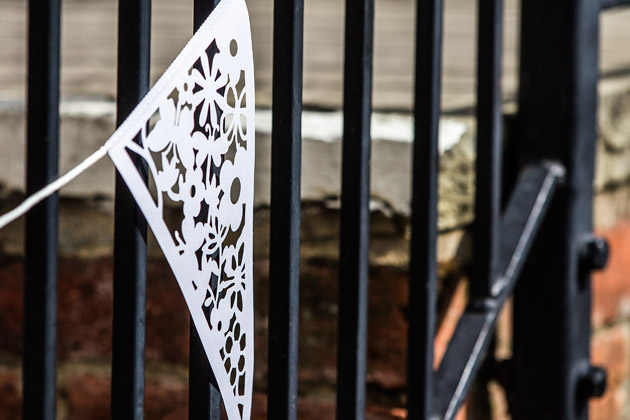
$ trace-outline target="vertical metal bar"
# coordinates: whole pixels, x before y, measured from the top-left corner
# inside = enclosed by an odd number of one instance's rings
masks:
[[[477,299],[481,300],[492,295],[492,288],[497,272],[497,259],[499,240],[498,232],[500,217],[502,151],[501,86],[502,30],[503,0],[479,0],[478,5],[477,107],[477,145],[474,244],[474,265],[473,280],[470,286],[471,300]]]
[[[24,334],[23,379],[23,417],[30,419],[54,420],[56,415],[56,348],[58,197],[56,193],[34,208],[26,215],[25,240]],[[29,0],[28,71],[26,193],[30,195],[54,180],[58,174],[59,104],[60,28],[60,0]]]
[[[112,420],[142,420],[144,415],[144,368],[146,293],[146,222],[132,195],[118,171],[116,177],[114,251],[114,291],[111,410]],[[117,125],[121,124],[148,90],[149,85],[151,0],[119,0],[117,107]],[[145,163],[136,158],[135,163],[146,182],[148,176]]]
[[[598,69],[598,2],[589,0],[561,0],[555,1],[532,0],[522,3],[521,74],[519,109],[520,158],[525,161],[544,159],[557,160],[566,167],[566,183],[557,193],[534,248],[530,262],[516,289],[514,303],[514,398],[512,413],[514,420],[529,419],[584,420],[588,418],[587,396],[578,392],[583,375],[589,365],[590,309],[590,273],[580,267],[579,257],[581,241],[592,232],[593,179],[596,138],[596,113]]]
[[[193,7],[193,29],[195,33],[206,19],[209,15],[220,2],[222,0],[194,0]]]
[[[433,343],[435,332],[437,264],[436,242],[437,236],[437,196],[439,160],[438,151],[438,133],[440,110],[443,0],[417,0],[414,126],[412,204],[410,258],[409,331],[408,372],[408,418],[413,420],[428,419],[431,414],[433,385]]]
[[[199,336],[195,328],[191,322],[190,331],[189,390],[189,414],[188,418],[192,420],[200,419],[221,420],[221,396],[215,379],[210,368],[208,360]]]
[[[189,419],[198,419],[221,420],[221,396],[215,379],[210,367],[206,354],[195,326],[191,319],[190,328],[189,376]],[[194,0],[193,25],[195,33],[218,4],[220,0]]]
[[[268,387],[268,419],[296,420],[297,416],[297,375],[298,353],[300,229],[301,132],[303,47],[303,24],[304,8],[303,0],[275,0],[274,5],[273,109],[271,187],[269,336]]]
[[[359,420],[365,418],[365,387],[367,336],[369,268],[369,243],[370,217],[369,213],[371,136],[370,132],[372,91],[374,0],[346,0],[344,95],[344,121],[343,146],[339,275],[339,312],[337,394],[337,419],[350,419]]]

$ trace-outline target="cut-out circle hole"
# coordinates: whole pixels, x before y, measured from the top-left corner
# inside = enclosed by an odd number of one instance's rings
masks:
[[[237,41],[233,39],[230,43],[230,52],[233,57],[235,57],[238,51],[238,48]]]
[[[241,183],[239,178],[234,178],[234,179],[231,186],[230,194],[231,202],[235,205],[238,201],[240,196],[241,188]]]

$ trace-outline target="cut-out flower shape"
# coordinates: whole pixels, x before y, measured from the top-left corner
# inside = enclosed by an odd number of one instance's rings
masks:
[[[227,89],[226,100],[226,111],[222,119],[222,132],[229,137],[230,142],[236,142],[239,147],[246,147],[247,124],[246,109],[246,92],[244,88],[245,72],[241,71],[239,80],[235,83],[230,83]]]
[[[223,57],[220,53],[214,41],[203,55],[197,61],[201,68],[193,67],[190,72],[189,82],[191,85],[191,103],[195,109],[201,105],[198,124],[213,133],[219,127],[219,109],[225,109],[225,100],[223,91],[228,81],[227,75],[221,72]]]

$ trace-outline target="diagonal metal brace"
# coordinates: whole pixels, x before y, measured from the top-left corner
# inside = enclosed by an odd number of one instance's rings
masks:
[[[431,420],[450,420],[455,417],[480,366],[484,359],[500,312],[505,302],[512,292],[542,222],[552,200],[557,185],[563,180],[565,170],[559,163],[545,161],[527,166],[522,172],[503,215],[499,232],[501,237],[498,266],[500,275],[491,291],[492,295],[483,300],[470,302],[458,324],[437,372],[434,391],[434,405]]]

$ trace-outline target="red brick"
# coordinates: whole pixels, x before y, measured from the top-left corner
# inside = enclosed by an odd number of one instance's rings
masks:
[[[267,396],[264,394],[258,392],[254,392],[253,396],[252,409],[252,413],[251,420],[267,420]]]
[[[324,383],[330,386],[336,382],[337,316],[337,269],[337,265],[332,263],[324,263],[316,264],[302,264],[300,307],[299,377],[301,382],[308,383]]]
[[[386,389],[395,389],[403,387],[406,382],[407,322],[405,316],[405,309],[407,302],[407,275],[398,270],[384,269],[372,269],[370,275],[368,342],[367,383]],[[334,384],[336,380],[337,316],[338,282],[337,265],[329,263],[307,263],[302,265],[301,290],[300,350],[300,380],[309,383],[319,383]],[[258,288],[262,279],[256,279]]]
[[[610,259],[607,267],[604,271],[593,273],[593,300],[592,323],[596,327],[611,323],[620,318],[630,316],[630,276],[630,230],[630,221],[617,224],[611,229],[599,233],[608,239],[610,246]]]
[[[88,373],[75,376],[68,380],[65,387],[65,392],[67,396],[68,420],[81,420],[85,419],[96,420],[109,420],[111,415],[110,408],[111,383],[108,376],[100,376]],[[154,380],[148,379],[145,386],[145,419],[150,420],[178,420],[187,418],[188,408],[188,395],[187,384],[178,378],[166,379]]]
[[[336,408],[334,396],[327,397],[323,396],[298,397],[298,418],[302,420],[313,420],[330,419],[335,418],[335,412]],[[366,408],[366,420],[401,420],[407,418],[407,411],[403,408],[384,405],[368,404]],[[252,411],[252,420],[267,420],[267,395],[260,393],[254,393]],[[456,420],[464,420],[462,417]]]
[[[107,358],[111,353],[112,322],[113,316],[113,286],[112,261],[110,257],[102,259],[62,261],[60,266],[59,305],[59,347],[61,356],[67,358]],[[147,267],[146,340],[146,356],[148,361],[163,361],[180,364],[187,364],[188,356],[189,324],[189,315],[184,299],[167,263],[162,260],[149,260]]]
[[[590,407],[591,420],[608,420],[623,419],[622,412],[629,402],[625,388],[625,383],[630,373],[630,333],[625,325],[617,325],[613,327],[594,334],[591,341],[592,345],[592,360],[595,365],[603,365],[607,371],[607,390],[602,398],[592,400]]]
[[[75,358],[88,358],[93,359],[108,358],[111,353],[111,330],[113,297],[112,282],[112,262],[110,258],[88,259],[68,259],[64,258],[59,260],[58,301],[58,354],[62,359]]]
[[[113,301],[112,258],[83,259],[77,258],[59,258],[58,300],[58,354],[61,359],[89,359],[96,360],[109,359],[111,352]],[[188,364],[189,315],[183,297],[167,263],[161,260],[149,260],[148,265],[147,314],[147,341],[146,352],[148,361],[163,361],[179,364]],[[22,350],[23,289],[23,268],[21,259],[9,258],[0,260],[0,343],[0,352],[20,354]]]
[[[23,293],[22,289],[23,279],[23,272],[21,262],[15,259],[3,259],[0,255],[0,352],[20,354],[22,350],[23,300]]]
[[[190,325],[190,318],[188,309],[180,289],[168,264],[163,260],[151,260],[148,266],[147,283],[147,291],[146,352],[147,360],[168,362],[187,366],[188,362]]]
[[[406,317],[406,309],[408,302],[408,274],[396,270],[383,268],[371,270],[369,301],[368,340],[368,362],[367,381],[387,390],[403,388],[406,384],[406,369],[408,334],[408,325]]]
[[[9,371],[0,371],[0,420],[19,420],[23,417],[21,416],[22,398],[19,389],[20,380],[18,371],[11,370]]]
[[[110,379],[107,377],[102,377],[89,374],[83,374],[70,378],[67,382],[65,388],[65,393],[67,396],[68,416],[68,420],[80,420],[84,419],[97,420],[109,420],[111,416],[110,411]]]
[[[268,304],[269,294],[268,281],[269,265],[267,259],[260,259],[255,261],[254,266],[254,279],[255,283],[254,292],[254,311],[255,317],[254,328],[255,338],[254,342],[255,348],[255,361],[254,386],[262,389],[266,387],[267,381],[267,374],[266,370],[268,357],[268,336],[267,332],[268,320]]]
[[[442,322],[437,331],[434,343],[434,367],[436,370],[446,351],[449,342],[456,328],[458,322],[465,309],[467,302],[467,284],[462,280],[457,286],[452,298],[449,304]]]
[[[159,381],[149,380],[147,383],[145,393],[145,418],[148,420],[179,420],[188,418],[188,388],[187,383],[175,380],[168,381],[164,380]]]
[[[321,398],[300,398],[298,401],[298,418],[306,420],[325,419],[331,419],[335,418],[335,402],[333,399]]]

